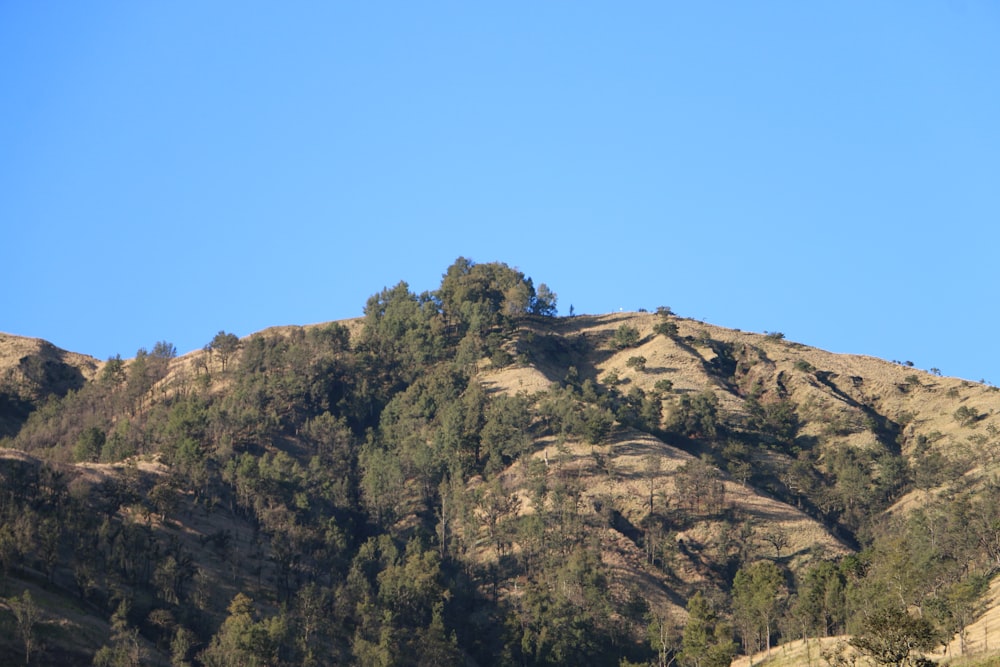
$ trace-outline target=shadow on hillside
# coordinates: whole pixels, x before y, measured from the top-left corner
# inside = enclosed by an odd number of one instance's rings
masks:
[[[78,391],[87,382],[80,368],[72,365],[66,361],[66,352],[43,340],[39,351],[20,358],[17,365],[17,370],[24,381],[0,384],[0,437],[16,435],[33,411],[51,396],[64,397],[71,391]],[[15,369],[8,369],[9,373],[13,374]]]
[[[592,328],[599,325],[617,324],[629,321],[636,317],[636,313],[622,313],[611,315],[577,315],[570,317],[561,317],[555,320],[541,320],[546,322],[550,330],[563,334],[571,334]],[[535,323],[540,320],[531,320]]]
[[[679,371],[679,369],[675,367],[667,367],[661,366],[655,367],[647,366],[644,371],[649,374],[657,375],[671,373],[675,373]]]
[[[612,446],[611,458],[622,458],[626,457],[643,458],[650,456],[657,456],[666,462],[674,462],[680,465],[694,459],[692,456],[676,447],[660,441],[650,443],[633,441],[626,443],[617,443]],[[619,473],[627,476],[633,473]],[[643,474],[635,474],[640,478]]]

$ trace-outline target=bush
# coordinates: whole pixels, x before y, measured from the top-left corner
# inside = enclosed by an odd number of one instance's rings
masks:
[[[961,426],[966,427],[970,426],[980,419],[978,409],[963,405],[952,414],[956,421],[958,421]]]
[[[640,335],[637,328],[623,323],[616,331],[612,340],[613,346],[617,349],[624,349],[637,345],[640,339]]]
[[[659,393],[663,394],[670,393],[673,389],[673,381],[666,379],[661,379],[656,382],[654,386],[654,390]]]
[[[634,369],[640,372],[645,371],[647,359],[643,356],[631,356],[626,362],[626,366]]]
[[[812,364],[805,360],[801,359],[795,362],[794,367],[797,370],[804,373],[810,373],[816,370]]]
[[[664,321],[656,324],[653,330],[655,334],[670,338],[676,337],[678,333],[678,327],[676,323],[668,321]]]

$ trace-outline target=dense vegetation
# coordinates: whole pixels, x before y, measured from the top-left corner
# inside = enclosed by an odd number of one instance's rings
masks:
[[[699,350],[716,385],[680,392],[667,377],[644,390],[623,376],[648,371],[641,330],[626,321],[603,341],[554,335],[546,326],[556,315],[556,294],[502,263],[478,264],[459,258],[433,293],[413,294],[404,282],[370,297],[362,321],[257,333],[243,340],[222,330],[188,363],[165,341],[129,360],[109,358],[95,380],[52,396],[3,445],[25,453],[0,458],[0,623],[10,630],[0,661],[111,665],[448,665],[727,665],[737,652],[755,652],[791,639],[853,633],[855,647],[883,664],[901,664],[967,628],[1000,561],[1000,504],[995,488],[972,496],[957,486],[906,515],[882,513],[912,488],[935,489],[957,472],[926,437],[903,452],[903,424],[865,405],[821,418],[823,433],[805,433],[810,406],[798,405],[781,383],[764,383],[758,372],[770,362],[762,348],[679,334],[678,317],[662,307],[650,334]],[[611,479],[616,473],[602,448],[624,433],[647,433],[663,445],[644,457],[641,517],[614,498],[588,496],[579,469],[562,463],[568,443],[591,443],[594,469]],[[726,483],[757,488],[807,513],[847,546],[839,552],[788,553],[789,538],[779,527],[753,522],[726,494]],[[487,391],[481,373],[534,364],[563,369],[556,383],[537,393]],[[619,535],[642,554],[649,587],[622,586],[608,561],[608,535]],[[59,614],[104,619],[98,630],[63,632],[42,620]],[[692,455],[672,473],[670,490],[658,487],[668,445]],[[598,376],[587,359],[620,351],[629,355],[624,367]],[[795,368],[817,386],[834,386],[831,377],[804,362]],[[868,432],[876,446],[860,448],[837,444],[839,435]],[[971,429],[982,416],[967,406],[954,420]],[[725,410],[719,392],[740,399],[741,411]],[[712,540],[694,544],[700,526],[713,531]]]

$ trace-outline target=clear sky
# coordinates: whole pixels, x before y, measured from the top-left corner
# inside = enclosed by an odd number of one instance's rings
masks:
[[[782,331],[787,338],[838,352],[868,354],[1000,384],[996,258],[1000,252],[1000,7],[996,0],[641,1],[622,3],[545,0],[528,2],[0,2],[0,331],[44,338],[61,347],[103,358],[168,340],[182,353],[204,346],[220,328],[243,336],[272,325],[310,323],[359,316],[369,295],[405,279],[415,292],[434,288],[457,256],[510,263],[559,294],[559,312],[600,313],[670,305],[678,314],[749,331]]]

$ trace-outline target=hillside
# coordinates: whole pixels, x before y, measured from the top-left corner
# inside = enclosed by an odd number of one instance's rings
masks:
[[[1000,652],[987,635],[985,620],[999,613],[990,587],[1000,559],[1000,504],[995,484],[1000,446],[1000,391],[875,358],[827,353],[771,334],[744,333],[684,318],[668,310],[557,318],[554,293],[505,265],[458,260],[434,293],[414,295],[403,282],[371,297],[361,320],[273,328],[241,339],[221,331],[204,349],[179,358],[170,343],[102,364],[35,340],[0,334],[0,422],[8,435],[0,452],[0,662],[10,664],[224,664],[640,664],[727,665],[740,652],[789,660],[798,647],[818,646],[807,655],[809,664],[830,664],[851,635],[862,654],[893,641],[940,661]]]
[[[31,412],[50,396],[63,396],[71,390],[77,390],[94,377],[99,363],[95,358],[62,350],[44,340],[15,336],[0,332],[0,438],[15,434]]]

